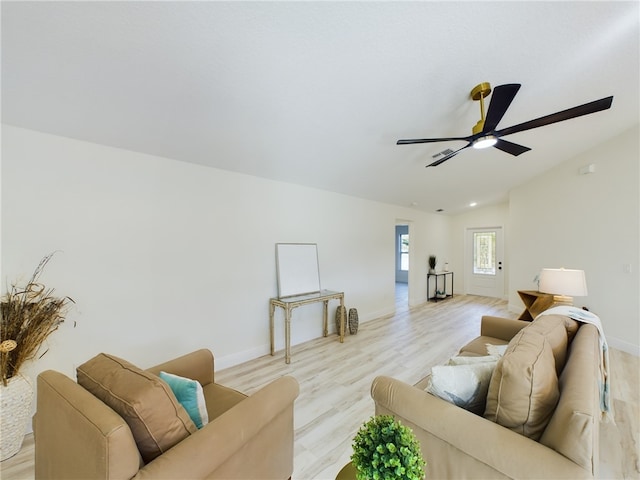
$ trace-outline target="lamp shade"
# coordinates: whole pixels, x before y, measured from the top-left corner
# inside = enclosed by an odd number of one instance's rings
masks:
[[[543,268],[539,277],[539,292],[546,293],[569,296],[587,296],[587,288],[585,274],[584,270],[576,270],[560,268],[560,269]]]

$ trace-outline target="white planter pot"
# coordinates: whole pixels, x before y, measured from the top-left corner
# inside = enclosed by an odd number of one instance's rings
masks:
[[[31,414],[33,398],[33,387],[31,381],[27,378],[19,374],[8,380],[7,387],[0,382],[0,462],[16,454],[20,450],[25,434],[27,424]]]

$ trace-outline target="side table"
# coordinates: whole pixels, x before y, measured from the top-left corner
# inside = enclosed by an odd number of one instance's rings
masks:
[[[528,321],[533,321],[538,315],[552,306],[554,302],[554,295],[536,291],[524,290],[518,290],[519,295],[525,305],[525,309],[517,319]]]
[[[453,272],[449,271],[442,271],[444,272],[428,273],[427,276],[427,302],[432,300],[437,302],[439,300],[448,298],[453,296],[453,288],[454,276]],[[435,283],[434,292],[433,296],[430,296],[430,280],[433,276],[435,279]],[[438,296],[438,279],[442,276],[442,296]],[[451,277],[451,291],[449,294],[447,291],[447,277],[449,274]]]
[[[270,298],[269,303],[270,331],[270,352],[273,357],[275,352],[274,325],[274,315],[276,307],[280,307],[284,310],[285,316],[285,361],[288,365],[291,359],[290,338],[292,312],[296,307],[318,302],[323,302],[323,335],[328,337],[328,306],[329,300],[336,299],[340,301],[340,312],[343,312],[344,306],[344,292],[340,292],[327,290],[316,292],[280,298]],[[340,315],[339,337],[340,343],[344,343],[345,321],[344,315]]]

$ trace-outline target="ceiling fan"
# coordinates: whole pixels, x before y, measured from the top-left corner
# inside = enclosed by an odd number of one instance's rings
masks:
[[[453,137],[397,140],[397,145],[451,141],[467,141],[466,145],[456,150],[445,150],[443,157],[426,166],[437,166],[450,159],[463,150],[471,146],[477,149],[493,147],[515,156],[522,154],[532,149],[521,145],[504,140],[504,136],[559,122],[611,108],[613,96],[604,98],[503,129],[496,130],[498,124],[501,120],[521,86],[520,84],[503,84],[495,87],[490,102],[485,119],[484,106],[484,100],[491,92],[491,85],[485,82],[474,87],[470,94],[471,98],[475,101],[480,101],[481,118],[473,128],[471,135],[464,137]]]

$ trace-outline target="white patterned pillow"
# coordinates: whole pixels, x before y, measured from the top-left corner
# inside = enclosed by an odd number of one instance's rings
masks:
[[[426,391],[440,398],[479,415],[483,414],[485,407],[487,394],[492,374],[497,362],[497,358],[492,356],[482,357],[467,357],[462,356],[452,358],[449,365],[437,366],[432,367],[432,373],[427,385]]]

